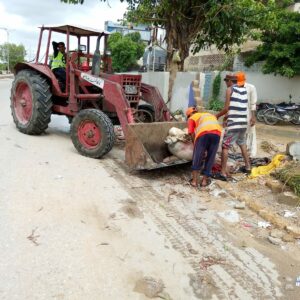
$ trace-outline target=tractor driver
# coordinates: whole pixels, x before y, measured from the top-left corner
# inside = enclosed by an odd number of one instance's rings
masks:
[[[51,69],[60,82],[65,86],[66,80],[66,69],[65,71],[66,65],[66,60],[65,45],[62,41],[58,43],[54,41],[52,43],[54,52],[53,57],[51,64]]]

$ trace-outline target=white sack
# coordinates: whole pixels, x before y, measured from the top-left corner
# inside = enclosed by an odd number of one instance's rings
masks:
[[[167,137],[165,141],[168,145],[168,148],[171,154],[172,154],[180,159],[190,161],[192,160],[193,152],[194,145],[193,145],[192,141],[189,141],[189,137],[187,133],[187,129],[182,130],[178,128],[174,127],[173,127],[169,130],[169,134]]]
[[[176,143],[168,144],[168,148],[171,153],[180,159],[191,161],[193,156],[193,152],[194,146],[192,142],[185,142],[177,141]]]

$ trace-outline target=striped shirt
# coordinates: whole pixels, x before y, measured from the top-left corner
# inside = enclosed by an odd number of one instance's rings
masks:
[[[242,87],[235,85],[232,88],[232,93],[230,99],[230,103],[229,107],[227,124],[228,130],[231,130],[246,129],[248,124],[247,120],[248,108],[248,102],[247,91],[246,87],[242,86]]]

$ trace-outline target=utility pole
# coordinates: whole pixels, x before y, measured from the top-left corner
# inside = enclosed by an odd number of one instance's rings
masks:
[[[10,57],[9,50],[9,34],[10,30],[9,29],[4,27],[0,27],[0,29],[5,30],[7,35],[7,70],[9,74],[10,72],[10,68],[9,61]]]

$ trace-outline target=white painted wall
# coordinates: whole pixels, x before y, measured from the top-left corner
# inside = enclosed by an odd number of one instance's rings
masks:
[[[142,82],[143,82],[150,85],[156,86],[159,90],[162,96],[165,101],[166,102],[168,98],[168,94],[169,76],[169,72],[147,72],[145,73],[141,73],[142,77]]]
[[[260,73],[248,72],[246,74],[247,82],[255,85],[257,90],[259,100],[265,102],[265,101],[273,103],[279,103],[283,101],[289,101],[289,96],[291,93],[293,102],[300,103],[300,76],[297,76],[291,79],[286,78],[286,77],[270,75],[265,75]]]
[[[266,75],[256,72],[246,72],[247,82],[255,85],[257,90],[259,102],[279,103],[283,101],[289,101],[289,96],[291,93],[293,102],[300,103],[300,76],[289,79],[284,77],[271,75]],[[171,111],[175,111],[178,109],[186,110],[188,103],[188,96],[190,83],[196,78],[197,72],[178,72],[175,82],[171,102],[168,104]],[[149,84],[157,86],[165,101],[167,101],[168,95],[169,72],[150,72],[148,73],[142,73],[142,81]],[[223,80],[227,72],[222,72],[221,75],[222,81],[221,83],[220,100],[225,100],[225,94],[226,86]],[[205,78],[204,73],[200,73],[200,85],[201,93],[203,93],[204,82]],[[214,76],[218,73],[215,71]]]
[[[258,102],[267,102],[276,104],[284,101],[289,102],[289,95],[293,96],[292,97],[292,102],[300,103],[300,75],[290,79],[277,75],[278,76],[270,75],[265,75],[261,73],[255,72],[246,72],[246,81],[249,83],[254,84],[257,90],[258,98]],[[225,84],[222,84],[221,99],[225,99]],[[226,72],[222,72],[223,77],[225,76]]]
[[[171,101],[169,107],[171,111],[175,111],[178,109],[185,111],[188,105],[188,101],[190,86],[191,82],[196,79],[197,72],[178,72],[175,80]]]

